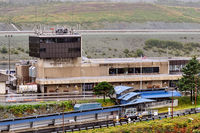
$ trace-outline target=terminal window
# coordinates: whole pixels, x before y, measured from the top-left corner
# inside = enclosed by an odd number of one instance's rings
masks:
[[[142,69],[142,73],[159,73],[159,67],[146,67],[140,68],[142,67],[137,67],[135,68],[111,68],[109,69],[109,73],[110,75],[115,74],[140,74]]]

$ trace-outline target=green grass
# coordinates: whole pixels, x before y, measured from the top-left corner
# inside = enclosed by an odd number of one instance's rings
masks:
[[[35,115],[47,114],[63,112],[63,109],[65,112],[72,111],[73,111],[73,106],[76,104],[86,103],[97,102],[101,103],[103,107],[112,106],[114,105],[114,102],[109,99],[106,99],[105,103],[103,100],[104,99],[94,99],[90,100],[80,100],[62,101],[45,101],[32,103],[13,105],[0,105],[0,111],[2,112],[0,115],[0,119],[12,118],[10,117],[12,116],[13,118],[18,117],[23,117]]]
[[[200,98],[197,99],[197,105],[196,106],[193,104],[192,103],[190,100],[190,97],[186,96],[184,96],[176,99],[178,99],[178,106],[173,109],[175,111],[186,109],[195,108],[196,107],[200,107]],[[156,108],[156,111],[157,109],[159,113],[168,112],[168,107],[163,107],[165,108]],[[171,106],[170,107],[171,109]]]
[[[163,119],[161,120],[147,121],[143,122],[131,123],[126,125],[113,127],[96,129],[90,130],[85,131],[87,130],[80,131],[80,133],[199,133],[200,131],[200,114],[192,114],[194,115],[189,115],[178,117],[174,117],[174,119],[168,118]]]
[[[193,22],[200,23],[199,16],[200,12],[199,8],[193,9],[195,8],[178,7],[174,7],[163,5],[150,4],[140,3],[127,3],[97,2],[93,2],[65,3],[61,3],[56,3],[42,4],[36,8],[35,6],[19,7],[9,7],[10,10],[8,11],[6,10],[8,7],[1,7],[2,12],[0,14],[0,22],[8,22],[10,21],[17,24],[24,23],[33,23],[35,22],[53,24],[64,24],[77,23],[81,24],[88,23],[117,22],[121,21],[128,22],[147,22],[152,21],[175,22]]]

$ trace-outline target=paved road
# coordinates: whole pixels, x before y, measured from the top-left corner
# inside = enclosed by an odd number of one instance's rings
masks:
[[[40,93],[24,94],[15,94],[11,93],[6,95],[0,95],[0,103],[3,104],[14,104],[29,103],[33,103],[43,101],[57,101],[74,100],[82,100],[95,99],[93,98],[98,99],[103,97],[98,97],[94,96],[91,92],[87,92],[86,94],[78,93],[50,93],[44,94]]]
[[[195,33],[199,33],[200,35],[200,29],[140,29],[136,30],[76,30],[77,32],[82,33],[114,33],[112,32],[117,33],[123,33],[127,32],[140,33],[163,33],[168,34],[177,33],[175,34],[180,33],[188,34]],[[0,31],[0,35],[11,34],[34,34],[34,31]],[[46,31],[43,33],[51,33],[51,31]]]

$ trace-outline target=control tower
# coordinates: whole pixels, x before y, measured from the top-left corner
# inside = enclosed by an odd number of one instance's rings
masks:
[[[39,82],[41,80],[48,79],[52,79],[53,81],[58,80],[64,78],[77,77],[81,75],[81,69],[80,71],[81,65],[81,35],[72,31],[68,32],[68,30],[66,29],[60,29],[55,32],[56,33],[46,34],[38,34],[30,36],[29,37],[29,56],[38,58],[37,59],[36,71],[36,81],[40,86],[41,92],[47,92],[46,89],[52,86],[46,85],[45,85]],[[53,88],[53,92],[63,92],[63,89],[60,89],[61,85],[56,85],[51,88]],[[70,88],[74,89],[74,86]],[[70,90],[68,91],[72,91],[74,90]]]
[[[29,38],[29,56],[34,57],[36,57],[42,59],[57,59],[70,58],[74,58],[81,57],[81,36],[78,34],[72,34],[66,33],[60,34],[60,33],[58,34],[46,34],[31,36]]]

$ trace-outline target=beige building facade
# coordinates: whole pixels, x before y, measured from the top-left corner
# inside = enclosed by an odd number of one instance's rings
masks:
[[[7,75],[0,73],[0,94],[6,94],[6,81],[8,81],[8,75]]]
[[[64,59],[60,60],[44,59],[39,59],[37,65],[37,74],[36,83],[40,84],[41,91],[46,93],[55,92],[76,92],[91,91],[94,86],[100,82],[106,81],[114,85],[125,85],[134,87],[134,89],[161,88],[164,87],[170,87],[173,81],[177,81],[181,76],[180,70],[176,73],[171,74],[169,69],[170,65],[170,59],[166,58],[148,58],[144,59],[138,58],[125,58],[91,59],[83,58],[85,59],[78,58],[73,59]]]
[[[29,48],[30,50],[29,55],[37,58],[37,62],[35,65],[36,71],[33,72],[37,74],[32,78],[31,77],[31,82],[37,83],[42,93],[61,92],[79,92],[92,91],[93,87],[99,83],[99,82],[106,81],[114,85],[125,85],[134,87],[134,89],[160,88],[165,87],[173,87],[175,82],[182,77],[181,70],[185,65],[188,62],[189,58],[149,58],[151,57],[143,58],[118,58],[96,59],[90,59],[82,57],[82,42],[81,35],[70,32],[69,33],[44,35],[29,36]],[[27,75],[22,73],[20,66],[18,69],[20,74],[18,75],[18,79],[22,80],[25,78],[21,75]],[[29,77],[30,80],[30,74]]]

